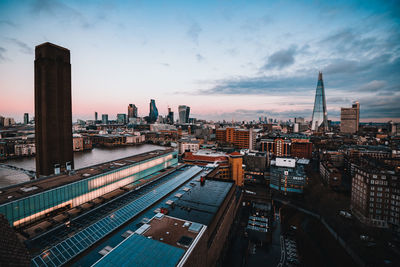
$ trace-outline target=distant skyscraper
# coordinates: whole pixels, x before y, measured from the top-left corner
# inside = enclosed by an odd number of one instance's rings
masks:
[[[108,114],[102,114],[102,124],[108,124]]]
[[[182,123],[188,123],[189,121],[190,107],[189,107],[185,105],[181,105],[178,107],[179,117],[179,122]]]
[[[95,121],[99,120],[98,119],[98,114],[99,113],[95,112]]]
[[[117,114],[117,122],[120,124],[125,124],[127,120],[126,114]]]
[[[168,108],[167,122],[170,124],[174,124],[174,112],[170,109],[172,108]]]
[[[151,123],[153,123],[157,121],[158,117],[158,110],[156,106],[155,101],[154,99],[151,99],[150,104],[149,121]]]
[[[357,102],[353,104],[351,108],[341,108],[341,118],[340,131],[343,133],[349,133],[353,134],[359,131],[359,122],[360,106],[359,102]]]
[[[318,80],[315,97],[314,107],[312,117],[312,124],[311,129],[314,131],[318,131],[321,126],[325,132],[328,130],[328,124],[326,102],[325,95],[324,82],[323,84],[322,72],[319,72]]]
[[[24,124],[28,124],[29,122],[29,114],[28,113],[24,113]]]
[[[35,124],[36,156],[36,168],[37,176],[48,175],[59,172],[65,169],[72,169],[74,164],[73,159],[72,128],[71,87],[71,75],[70,52],[68,49],[49,43],[45,43],[40,45],[36,46],[35,53]]]
[[[137,107],[133,104],[129,104],[128,107],[128,119],[131,118],[137,118],[138,116],[138,111]]]

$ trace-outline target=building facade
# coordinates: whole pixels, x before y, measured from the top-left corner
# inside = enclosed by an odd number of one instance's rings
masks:
[[[136,105],[132,104],[129,104],[128,107],[128,121],[130,117],[131,118],[137,118],[138,116],[138,107],[137,109]]]
[[[24,113],[24,124],[29,124],[29,114],[28,113]]]
[[[252,130],[254,129],[241,129],[237,128],[227,127],[228,128],[224,128],[216,129],[216,141],[222,144],[229,144],[234,146],[235,148],[240,149],[247,149],[254,150],[256,142],[256,133]]]
[[[158,117],[158,110],[156,106],[155,100],[153,99],[151,99],[150,104],[149,121],[151,123],[153,123],[157,121]]]
[[[73,175],[58,175],[2,189],[3,193],[0,199],[0,213],[5,215],[10,224],[15,227],[21,227],[30,224],[47,216],[64,212],[87,202],[103,196],[124,186],[131,184],[140,179],[166,168],[177,164],[177,153],[172,150],[166,150],[155,153],[135,156],[127,158],[82,169]],[[113,169],[108,167],[113,165]]]
[[[353,134],[358,132],[359,130],[360,107],[360,106],[359,102],[357,102],[353,104],[351,108],[341,108],[341,117],[340,128],[340,132]]]
[[[190,109],[191,108],[185,105],[180,105],[178,108],[179,117],[179,121],[181,124],[188,123],[189,123]]]
[[[62,169],[73,168],[74,164],[73,155],[72,132],[71,88],[71,75],[70,52],[68,49],[49,43],[44,43],[36,47],[35,52],[35,121],[36,157],[36,168],[37,176],[47,176],[55,173],[55,167]]]
[[[304,187],[307,183],[307,179],[305,171],[305,166],[309,164],[309,160],[305,159],[301,159],[297,160],[293,158],[281,158],[277,157],[276,159],[271,161],[270,174],[270,188],[284,194],[291,193],[303,193]]]
[[[354,166],[354,176],[352,180],[351,205],[351,209],[356,217],[362,222],[370,226],[385,228],[390,227],[396,229],[400,228],[400,175],[397,169],[385,165],[384,160],[379,160],[368,157],[363,157]]]

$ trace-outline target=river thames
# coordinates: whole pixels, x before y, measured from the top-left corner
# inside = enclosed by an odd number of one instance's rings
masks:
[[[94,148],[90,151],[80,152],[74,152],[74,159],[75,169],[79,169],[85,167],[109,161],[134,155],[158,149],[164,149],[164,147],[154,145],[146,144],[141,144],[143,145],[108,148]],[[29,176],[22,172],[13,170],[0,168],[0,188],[3,187],[24,182],[29,181]],[[35,171],[35,160],[34,156],[29,158],[24,158],[8,160],[2,162],[4,163],[25,169]]]

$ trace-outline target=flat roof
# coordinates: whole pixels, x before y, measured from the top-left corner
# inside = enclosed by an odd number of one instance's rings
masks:
[[[172,152],[174,149],[167,149],[163,150],[160,149],[152,151],[127,157],[111,161],[72,171],[70,174],[63,174],[50,176],[3,188],[0,188],[0,204],[9,202],[45,191],[50,189],[59,187],[74,182],[92,177],[92,176],[112,171],[146,160]],[[26,188],[31,188],[36,187],[34,190],[27,191]]]
[[[195,223],[164,215],[164,216],[158,219],[154,217],[149,223],[150,227],[143,235],[149,238],[160,241],[169,245],[186,250],[188,249],[195,239],[199,233],[203,225],[199,225],[201,226],[199,231],[190,231],[190,227]],[[179,243],[183,236],[187,237],[187,239],[192,241],[187,243]]]
[[[175,201],[174,208],[169,209],[169,215],[178,218],[207,225],[209,225],[217,212],[220,206],[226,197],[233,185],[233,181],[226,180],[226,181],[211,180],[207,179],[203,186],[198,179],[196,180],[192,180],[189,185],[190,190],[187,193],[183,194],[181,198]]]
[[[130,236],[92,266],[147,266],[151,267],[156,266],[176,266],[176,265],[184,254],[185,250],[184,249],[175,247],[159,241],[137,234],[133,234]]]

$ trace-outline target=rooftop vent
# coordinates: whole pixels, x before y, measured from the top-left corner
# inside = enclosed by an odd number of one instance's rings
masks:
[[[22,189],[20,190],[24,192],[28,192],[38,189],[38,187],[37,186],[34,186],[30,187],[23,187],[19,189]]]
[[[167,200],[165,203],[168,205],[171,205],[175,202],[172,200]]]
[[[199,233],[202,227],[202,224],[196,223],[194,221],[188,229],[190,232]]]
[[[165,216],[164,215],[163,213],[157,213],[155,216],[155,218],[160,220],[161,219]]]
[[[193,240],[193,238],[186,236],[182,236],[177,243],[178,245],[188,248],[192,242]]]
[[[127,238],[128,237],[132,234],[133,234],[133,231],[129,230],[128,230],[121,235],[123,238]]]
[[[144,224],[133,233],[141,235],[144,234],[151,226],[149,224]]]
[[[110,252],[113,248],[111,246],[108,246],[104,247],[101,251],[100,249],[99,254],[102,254],[100,255],[104,256]]]
[[[175,197],[180,198],[182,197],[182,194],[181,193],[177,193],[176,195],[175,193]]]
[[[185,187],[184,186],[183,191],[188,192],[190,189],[191,188]]]

